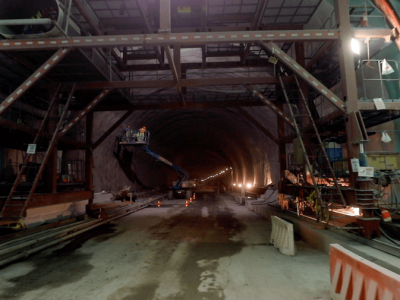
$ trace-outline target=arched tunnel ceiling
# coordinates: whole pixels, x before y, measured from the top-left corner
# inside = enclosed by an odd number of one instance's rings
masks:
[[[277,145],[267,137],[258,129],[242,116],[239,111],[233,108],[223,109],[186,109],[143,111],[135,111],[105,142],[108,148],[119,131],[129,124],[133,128],[147,127],[151,134],[149,149],[176,164],[188,172],[191,179],[202,179],[226,169],[232,167],[234,181],[244,181],[257,182],[261,185],[265,184],[265,178],[261,178],[264,170],[258,169],[266,164],[271,164],[270,170],[274,170],[269,177],[279,176],[277,168]],[[142,150],[134,149],[133,162],[137,168],[138,177],[147,176],[148,184],[154,186],[169,184],[161,181],[176,177],[175,173],[158,162],[148,156]],[[266,107],[261,107],[256,109],[248,109],[264,127],[276,134],[277,126],[276,116]],[[97,133],[95,139],[107,130],[107,121],[111,124],[121,116],[121,112],[102,112],[95,114],[95,120],[102,123],[105,129]],[[166,172],[170,174],[161,178],[160,173]]]

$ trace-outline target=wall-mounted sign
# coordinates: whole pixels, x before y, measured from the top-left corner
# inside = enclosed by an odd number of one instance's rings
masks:
[[[28,147],[26,152],[28,153],[26,154],[35,154],[36,152],[36,146],[38,145],[34,144],[28,144]]]
[[[374,175],[374,167],[359,167],[358,175],[364,177],[373,177]]]

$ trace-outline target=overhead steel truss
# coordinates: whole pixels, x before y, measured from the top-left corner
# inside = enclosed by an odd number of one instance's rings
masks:
[[[77,48],[109,47],[140,46],[148,45],[151,46],[159,46],[179,44],[202,44],[229,43],[265,41],[326,41],[339,39],[340,35],[339,30],[280,30],[278,31],[252,31],[230,32],[215,32],[175,33],[144,34],[138,35],[124,35],[87,37],[57,38],[13,40],[4,40],[0,41],[0,50],[46,50],[57,49],[61,47],[66,48],[72,47]]]

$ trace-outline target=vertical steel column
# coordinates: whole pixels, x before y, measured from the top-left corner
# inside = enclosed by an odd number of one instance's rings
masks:
[[[4,100],[0,104],[0,116],[12,105],[30,88],[37,82],[47,73],[60,61],[69,53],[70,49],[61,48],[54,54],[36,71],[23,83],[10,95]]]
[[[89,147],[85,149],[85,190],[93,190],[93,168],[94,164],[93,159],[92,145],[93,125],[93,112],[89,112],[86,116],[86,143]],[[93,202],[93,198],[87,200],[89,200],[89,209]]]
[[[281,182],[283,182],[285,169],[286,170],[288,168],[287,164],[286,149],[286,143],[283,142],[279,143],[279,154],[280,174]],[[282,140],[285,136],[285,122],[283,118],[277,117],[278,135],[278,140],[282,141]],[[276,105],[279,109],[283,111],[284,110],[283,105],[283,103],[278,103],[277,101]],[[276,85],[276,90],[281,89],[280,85]]]
[[[51,151],[46,167],[46,176],[45,180],[47,192],[52,193],[57,193],[57,155],[58,147],[56,143]],[[49,113],[48,132],[52,133],[55,132],[57,126],[57,122],[59,118],[59,111],[58,102],[59,94],[58,96],[59,91],[57,90],[55,93],[55,105],[49,108]]]
[[[295,48],[296,61],[301,67],[305,68],[305,57],[304,44],[301,42],[296,42],[294,46]],[[300,88],[304,96],[307,100],[307,104],[308,102],[308,91],[307,86],[304,81],[300,81]],[[309,118],[306,116],[307,114],[304,107],[301,109],[301,114],[305,116],[301,117],[301,121],[304,125],[302,126],[306,127],[308,125],[312,125],[310,124],[306,124],[307,122],[309,123]],[[307,135],[303,135],[303,140],[306,150],[311,152],[311,148],[310,137]],[[307,165],[305,161],[303,161],[303,177],[306,182],[307,180],[307,171],[312,172],[312,170],[308,170]],[[299,97],[300,99],[300,94]]]
[[[341,83],[343,94],[343,98],[346,104],[346,111],[347,115],[353,112],[357,112],[359,110],[358,105],[358,100],[356,79],[353,53],[351,49],[351,38],[352,40],[351,29],[348,1],[338,0],[334,0],[336,21],[338,23],[340,30],[340,34],[341,46],[339,50],[340,62],[340,67]],[[354,144],[354,138],[355,128],[353,128],[353,124],[349,121],[352,119],[346,116],[346,124],[347,146],[349,162],[350,180],[350,187],[355,189],[357,174],[353,173],[350,160],[352,158],[358,158],[359,154],[359,144]]]
[[[169,33],[171,30],[171,15],[170,13],[171,9],[170,4],[170,0],[160,0],[160,28],[159,32],[162,33],[162,32]]]
[[[107,90],[103,90],[94,100],[93,99],[90,103],[84,110],[80,112],[78,116],[74,119],[67,125],[64,128],[58,135],[59,135],[59,138],[66,134],[70,129],[88,113],[93,110],[94,107],[107,95],[113,90],[111,89],[105,89]]]

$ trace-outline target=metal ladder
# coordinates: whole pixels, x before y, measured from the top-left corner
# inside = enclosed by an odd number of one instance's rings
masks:
[[[289,83],[284,83],[281,76],[279,74],[279,78],[283,93],[295,126],[295,130],[299,140],[303,153],[304,160],[309,171],[317,194],[317,198],[322,208],[326,207],[326,206],[323,200],[328,195],[322,195],[321,189],[319,187],[313,171],[312,164],[317,162],[317,156],[313,155],[310,148],[305,146],[304,139],[305,135],[311,135],[317,139],[317,147],[321,152],[324,159],[333,182],[334,193],[329,195],[333,200],[333,197],[338,198],[345,208],[346,204],[346,201],[342,193],[336,177],[331,165],[327,154],[319,133],[312,116],[306,100],[302,91],[297,77],[294,75],[296,90],[290,89]]]
[[[45,154],[30,190],[25,192],[17,191],[20,186],[23,177],[29,168],[28,166],[32,159],[34,154],[27,154],[16,178],[12,188],[1,210],[0,215],[2,221],[6,221],[9,220],[10,222],[17,221],[24,217],[28,204],[31,200],[38,185],[45,168],[47,162],[53,149],[59,138],[58,134],[63,121],[74,94],[76,84],[74,82],[64,110],[61,115]],[[59,85],[50,102],[48,111],[46,113],[34,140],[31,144],[37,144],[46,126],[46,122],[49,116],[51,110],[56,102],[57,96],[60,90],[60,85]],[[68,89],[66,85],[64,89]]]

